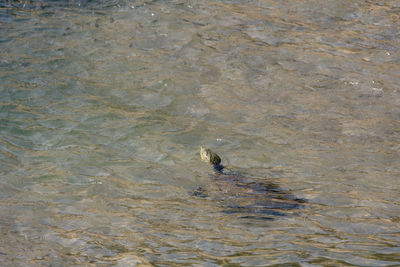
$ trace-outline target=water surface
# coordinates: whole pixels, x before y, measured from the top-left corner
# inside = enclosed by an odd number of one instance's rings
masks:
[[[0,215],[0,266],[262,266],[280,264],[287,266],[400,266],[400,195],[399,191],[400,157],[400,53],[400,4],[396,1],[301,1],[4,1],[0,2]],[[242,193],[235,182],[215,180],[211,166],[201,162],[198,153],[200,144],[213,148],[229,168],[259,182],[274,184],[285,194],[308,201],[299,207],[278,209],[265,220],[249,215],[253,211],[225,212],[242,200],[234,197]],[[192,192],[200,187],[206,189],[207,197],[193,196]]]

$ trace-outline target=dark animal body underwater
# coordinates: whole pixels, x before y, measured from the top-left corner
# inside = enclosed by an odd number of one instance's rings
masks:
[[[278,216],[284,216],[304,206],[305,200],[297,198],[281,188],[276,184],[267,181],[261,177],[249,174],[244,175],[233,171],[227,171],[225,167],[221,164],[221,158],[215,153],[208,148],[200,147],[200,155],[202,160],[209,163],[213,166],[215,173],[211,175],[212,183],[207,186],[207,190],[201,187],[197,188],[193,193],[194,196],[206,198],[210,197],[217,200],[223,207],[223,213],[238,214],[243,218],[251,218],[271,220]]]

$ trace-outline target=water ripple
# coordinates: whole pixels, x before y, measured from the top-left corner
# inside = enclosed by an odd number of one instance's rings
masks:
[[[333,1],[318,2],[312,1],[232,1],[228,2],[132,1],[105,0],[53,2],[11,1],[0,3],[0,195],[1,225],[4,235],[0,244],[0,261],[6,265],[89,265],[213,265],[342,265],[383,266],[400,264],[398,244],[399,202],[398,178],[399,174],[399,76],[397,34],[399,19],[397,2]],[[216,150],[233,174],[222,176],[214,175],[212,167],[199,161],[198,148],[202,144]]]

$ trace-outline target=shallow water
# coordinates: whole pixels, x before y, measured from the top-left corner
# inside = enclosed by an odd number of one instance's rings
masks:
[[[239,1],[116,1],[0,1],[0,229],[0,265],[5,266],[142,266],[262,266],[280,264],[287,266],[400,266],[400,195],[399,191],[400,105],[400,6],[398,1]],[[251,209],[244,212],[225,212],[240,201],[236,196],[243,192],[235,181],[217,180],[211,167],[200,161],[198,151],[201,144],[216,150],[230,169],[262,182],[275,184],[281,192],[307,201],[300,207],[278,209],[265,220],[253,216]],[[190,194],[199,187],[206,189],[206,198]]]

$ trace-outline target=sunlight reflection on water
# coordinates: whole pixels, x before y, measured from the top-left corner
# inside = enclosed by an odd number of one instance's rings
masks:
[[[399,173],[400,104],[399,99],[399,6],[396,1],[322,1],[299,1],[287,3],[276,1],[189,1],[20,1],[0,2],[0,199],[2,238],[0,242],[0,263],[5,266],[47,264],[58,266],[83,265],[144,265],[169,266],[173,265],[214,266],[234,264],[241,266],[262,266],[275,264],[384,266],[400,264],[398,226],[400,215],[398,179]],[[214,176],[212,168],[199,160],[198,150],[200,145],[213,148],[237,176]],[[290,198],[306,199],[305,203],[293,205]],[[203,189],[196,198],[192,193],[199,188]],[[280,193],[283,199],[272,197]],[[257,216],[264,211],[268,216]]]

